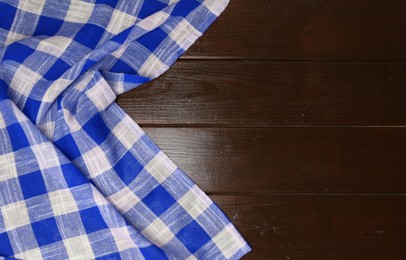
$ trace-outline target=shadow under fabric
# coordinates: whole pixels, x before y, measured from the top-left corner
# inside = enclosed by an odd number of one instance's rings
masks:
[[[115,102],[116,96],[151,80],[165,72],[226,8],[229,0],[146,0],[142,1],[80,0],[67,1],[51,0],[0,0],[0,244],[0,255],[4,258],[33,259],[238,259],[252,250],[223,212],[159,148],[146,134]]]

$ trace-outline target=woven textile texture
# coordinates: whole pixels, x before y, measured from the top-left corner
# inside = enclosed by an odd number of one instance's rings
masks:
[[[117,96],[157,77],[166,71],[175,61],[209,26],[227,6],[228,0],[7,0],[0,0],[0,248],[1,258],[37,259],[239,259],[251,249],[222,211],[159,148],[145,133],[115,102]]]

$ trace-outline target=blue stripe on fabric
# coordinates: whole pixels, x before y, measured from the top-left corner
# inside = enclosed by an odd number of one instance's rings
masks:
[[[16,42],[14,42],[14,43],[8,46],[4,54],[3,59],[4,60],[10,60],[15,61],[19,63],[23,63],[26,59],[28,57],[35,52],[35,50],[23,44]]]
[[[80,215],[85,229],[88,234],[100,230],[107,229],[108,227],[105,222],[105,221],[100,212],[98,208],[99,207],[90,207],[92,208],[85,209],[80,211]]]
[[[51,36],[56,34],[61,28],[64,23],[64,21],[57,19],[45,16],[40,16],[34,35],[46,35]]]
[[[10,141],[12,145],[14,151],[18,151],[19,150],[30,146],[29,142],[23,129],[19,123],[14,123],[14,124],[7,126],[7,131],[9,135]]]
[[[148,0],[148,4],[146,4],[142,5],[142,6],[139,13],[138,12],[138,17],[142,19],[156,12],[161,10],[167,6],[167,5],[157,0]]]
[[[147,34],[144,35],[137,40],[137,42],[138,42],[144,46],[153,53],[155,50],[163,41],[168,35],[166,32],[159,28],[153,30]]]
[[[17,10],[15,7],[5,3],[1,2],[0,3],[0,28],[7,30],[9,30],[11,27],[13,23],[15,15],[17,11]]]
[[[24,106],[23,112],[31,121],[35,123],[40,107],[41,103],[41,101],[39,101],[29,98],[27,98],[27,99]]]
[[[47,190],[42,176],[41,171],[36,171],[31,173],[30,173],[19,176],[19,180],[22,190],[25,199],[29,199],[36,196],[42,195],[47,193]]]
[[[164,252],[163,251],[163,250],[158,247],[154,245],[151,246],[143,248],[140,248],[140,250],[143,255],[146,259],[151,259],[164,260],[168,259],[168,258]]]
[[[110,133],[110,130],[106,125],[100,114],[101,113],[97,113],[83,126],[83,130],[85,130],[88,135],[98,144],[100,144],[104,142],[107,138]]]
[[[51,217],[43,220],[32,223],[31,226],[34,232],[35,236],[36,239],[39,246],[42,246],[54,243],[62,240],[62,238],[56,223],[55,218]]]
[[[8,87],[7,83],[0,79],[0,101],[7,99],[9,99],[8,91]]]
[[[82,172],[79,171],[76,167],[76,166],[71,163],[67,163],[69,164],[65,164],[61,165],[61,169],[66,182],[69,188],[71,188],[85,184],[88,184],[89,182]]]
[[[132,152],[127,152],[116,164],[113,168],[120,178],[126,185],[130,184],[143,168],[143,167],[131,153]]]
[[[7,233],[0,233],[0,254],[4,256],[11,256],[14,254],[13,249],[8,236]]]
[[[105,31],[102,27],[92,24],[84,24],[80,31],[75,36],[74,40],[83,45],[86,46],[91,49],[94,49],[97,45],[102,36]]]
[[[68,134],[66,135],[54,142],[57,147],[71,160],[73,160],[81,156],[81,153],[74,139],[71,134]]]

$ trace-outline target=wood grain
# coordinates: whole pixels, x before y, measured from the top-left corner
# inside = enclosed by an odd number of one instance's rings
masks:
[[[168,155],[180,167],[208,193],[265,193],[276,192],[293,193],[297,192],[318,193],[405,193],[406,182],[404,171],[406,167],[406,131],[402,128],[169,128],[144,127],[146,132]]]
[[[373,125],[404,125],[406,121],[406,89],[403,85],[406,81],[406,63],[373,63],[355,62],[347,63],[325,62],[269,62],[247,61],[179,61],[161,77],[150,83],[122,95],[118,98],[118,102],[139,124],[184,124],[193,125],[198,124],[215,125],[286,126],[337,126],[356,125],[360,126]]]
[[[406,2],[401,0],[389,0],[385,1],[371,0],[325,0],[321,1],[309,0],[255,0],[255,4],[250,0],[231,0],[227,9],[214,24],[191,48],[183,58],[194,58],[198,57],[211,58],[238,58],[284,60],[406,60],[406,18],[404,14],[406,10]]]
[[[406,254],[406,248],[404,244],[406,209],[406,196],[303,196],[216,196],[212,197],[227,214],[250,244],[253,249],[244,259],[372,259],[403,259]]]
[[[254,249],[243,259],[405,259],[406,207],[406,87],[406,2],[402,0],[320,0],[232,0],[225,12],[193,46],[161,77],[119,97],[118,102],[175,163],[218,203]]]

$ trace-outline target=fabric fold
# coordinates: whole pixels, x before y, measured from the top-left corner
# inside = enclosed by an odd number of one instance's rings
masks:
[[[87,0],[80,1],[36,0],[0,0],[0,191],[0,256],[22,259],[238,259],[252,250],[222,211],[152,140],[115,102],[116,97],[161,75],[195,42],[227,6],[228,0],[155,0],[133,1]]]

